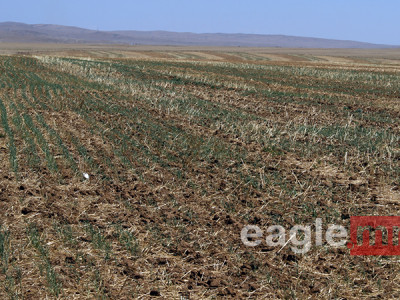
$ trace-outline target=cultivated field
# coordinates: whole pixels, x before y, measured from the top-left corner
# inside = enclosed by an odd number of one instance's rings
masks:
[[[133,53],[126,49],[102,49],[80,50],[66,49],[57,55],[37,50],[34,55],[18,55],[0,56],[0,225],[0,293],[2,299],[124,299],[160,297],[166,299],[255,298],[318,299],[400,298],[399,260],[395,257],[353,257],[345,246],[338,248],[314,245],[305,255],[294,254],[290,247],[268,247],[265,242],[254,248],[245,246],[239,237],[243,226],[251,224],[264,229],[270,225],[281,225],[288,229],[297,224],[313,224],[316,218],[321,218],[325,230],[328,223],[349,227],[349,216],[360,215],[399,215],[400,188],[400,54],[394,51],[369,56],[355,51],[352,56],[313,51],[297,51],[227,50],[137,49]]]

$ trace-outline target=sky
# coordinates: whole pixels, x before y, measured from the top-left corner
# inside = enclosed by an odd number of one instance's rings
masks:
[[[204,0],[200,1],[192,0],[154,0],[128,1],[114,0],[110,1],[102,0],[11,0],[0,0],[0,22],[11,21],[32,24],[54,24],[76,26],[92,29],[107,30],[161,30],[183,32],[208,33],[241,33],[278,34],[350,40],[385,44],[400,45],[400,0],[270,0]]]

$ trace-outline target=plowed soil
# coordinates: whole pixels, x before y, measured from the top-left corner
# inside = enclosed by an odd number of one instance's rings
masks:
[[[323,299],[399,298],[399,266],[397,257],[354,257],[346,247],[314,246],[305,254],[294,254],[289,245],[282,248],[268,247],[264,241],[258,247],[246,247],[239,238],[244,225],[256,225],[264,230],[271,225],[281,225],[289,230],[294,225],[311,225],[321,217],[325,231],[329,223],[349,227],[351,215],[399,215],[400,186],[400,63],[394,58],[333,56],[322,53],[300,54],[210,50],[199,51],[143,50],[128,55],[129,49],[79,52],[68,49],[61,53],[0,56],[0,103],[1,115],[0,138],[0,294],[11,299],[129,299],[140,298],[183,299],[248,298]]]

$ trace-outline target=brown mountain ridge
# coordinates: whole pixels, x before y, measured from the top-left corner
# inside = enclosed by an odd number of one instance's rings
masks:
[[[86,29],[77,27],[45,24],[28,24],[13,22],[4,22],[0,24],[0,43],[61,43],[72,44],[76,43],[85,44],[117,44],[140,45],[159,45],[182,46],[229,46],[252,47],[271,47],[294,48],[356,48],[365,49],[396,48],[396,46],[367,43],[354,41],[280,35],[246,34],[206,33],[200,34],[196,33],[184,32],[152,31],[136,31],[132,30],[118,31],[103,31]]]

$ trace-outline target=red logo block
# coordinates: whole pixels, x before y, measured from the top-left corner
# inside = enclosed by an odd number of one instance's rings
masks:
[[[400,239],[399,235],[400,221],[400,216],[351,216],[350,221],[351,225],[350,230],[350,235],[351,241],[346,245],[350,250],[350,254],[356,256],[391,256],[400,255]],[[374,233],[374,238],[371,239],[371,234]],[[383,241],[383,235],[385,232],[385,241]],[[359,243],[362,237],[362,244]]]

